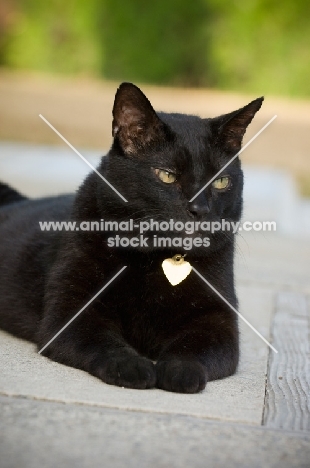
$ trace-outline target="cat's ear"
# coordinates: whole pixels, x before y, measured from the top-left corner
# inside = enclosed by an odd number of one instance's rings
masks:
[[[214,129],[217,143],[227,151],[238,152],[241,148],[242,140],[248,126],[251,122],[256,113],[260,108],[265,97],[260,97],[250,103],[244,107],[231,113],[213,119],[211,124]]]
[[[113,110],[113,114],[112,133],[114,138],[118,139],[120,145],[124,152],[129,155],[137,154],[142,151],[158,139],[163,138],[164,134],[164,125],[157,115],[149,101],[139,88],[131,83],[122,83],[118,89],[115,98]]]

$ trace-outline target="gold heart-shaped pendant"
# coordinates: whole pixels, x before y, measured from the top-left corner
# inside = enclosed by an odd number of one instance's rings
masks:
[[[189,262],[185,261],[181,254],[177,254],[172,258],[165,259],[162,263],[162,267],[165,275],[170,283],[174,286],[178,284],[184,280],[191,272],[192,268]]]

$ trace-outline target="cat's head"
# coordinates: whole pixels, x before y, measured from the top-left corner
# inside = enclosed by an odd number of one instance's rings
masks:
[[[235,158],[223,171],[216,175],[241,149],[242,140],[248,126],[263,103],[263,98],[258,98],[239,110],[214,118],[203,118],[182,114],[157,113],[141,90],[131,83],[122,83],[117,91],[113,109],[113,122],[112,127],[114,139],[105,173],[108,181],[129,201],[126,203],[105,186],[102,199],[104,214],[112,219],[133,219],[138,222],[144,220],[192,222],[203,221],[239,221],[242,210],[242,199],[243,177],[239,157]],[[199,230],[189,237],[201,236],[210,237],[212,245],[212,234]],[[188,237],[185,232],[161,233],[162,237],[170,235]],[[214,180],[201,190],[215,176]],[[179,253],[185,249],[176,248]],[[153,236],[149,231],[146,235]]]

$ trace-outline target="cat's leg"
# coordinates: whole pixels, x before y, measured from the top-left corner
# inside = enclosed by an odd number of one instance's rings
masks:
[[[172,337],[166,343],[160,355],[156,365],[157,387],[165,390],[182,393],[195,393],[204,389],[208,381],[223,378],[233,374],[237,367],[239,356],[239,350],[237,320],[232,311],[226,309],[222,314],[218,310],[214,313],[209,312],[206,316],[196,319],[186,326],[186,331]]]
[[[106,290],[84,310],[66,327],[69,322],[95,294],[111,275],[107,274],[103,277],[98,268],[94,261],[83,262],[82,252],[77,258],[63,260],[55,265],[46,287],[45,304],[42,320],[39,325],[37,340],[39,350],[43,348],[62,328],[67,327],[43,350],[42,354],[60,363],[86,371],[107,383],[125,387],[141,389],[154,387],[156,380],[155,367],[152,361],[139,355],[137,351],[127,343],[123,335],[122,322],[117,304],[118,291],[115,284]],[[120,282],[118,287],[122,287],[124,283]],[[88,269],[91,264],[93,269]]]
[[[73,322],[53,341],[43,350],[42,354],[60,363],[86,371],[109,384],[138,389],[144,389],[154,387],[156,382],[155,366],[152,361],[139,355],[123,338],[120,330],[115,323],[101,319],[96,309],[91,307]],[[44,346],[61,328],[64,320],[57,320],[57,312],[50,311],[54,319],[44,321],[40,330],[39,343],[39,348]]]

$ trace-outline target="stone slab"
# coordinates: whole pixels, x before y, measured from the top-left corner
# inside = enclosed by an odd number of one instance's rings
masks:
[[[229,423],[213,422],[187,416],[150,414],[81,406],[1,397],[0,402],[1,417],[0,422],[0,468],[90,468],[188,468],[222,467],[239,468],[308,468],[310,457],[310,434],[285,432]]]
[[[78,403],[130,410],[164,413],[193,415],[206,418],[234,421],[257,425],[261,424],[264,400],[268,350],[263,341],[246,325],[241,322],[241,360],[238,372],[234,376],[218,381],[208,383],[206,388],[202,393],[193,395],[176,394],[157,389],[143,390],[126,389],[105,384],[85,372],[58,364],[38,354],[33,344],[15,338],[4,332],[0,332],[0,393],[4,395],[17,396],[70,403]],[[270,291],[253,287],[239,287],[240,311],[264,337],[269,338],[270,320],[272,309],[272,295]]]

